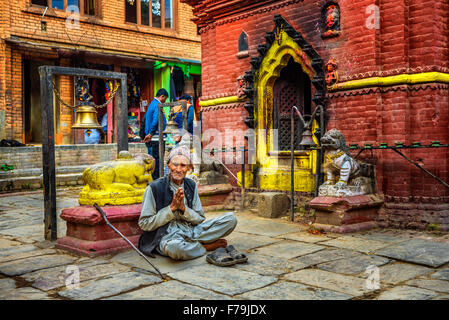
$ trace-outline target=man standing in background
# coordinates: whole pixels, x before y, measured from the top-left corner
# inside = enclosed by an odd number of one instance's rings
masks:
[[[158,119],[159,121],[158,106],[159,103],[165,103],[168,97],[168,93],[166,89],[161,88],[157,91],[156,96],[150,104],[148,108],[144,118],[145,128],[145,137],[143,142],[147,143],[148,153],[154,158],[156,162],[154,171],[152,175],[154,181],[159,178],[159,161],[160,157],[159,152],[159,134],[158,130],[159,126]],[[165,131],[166,123],[166,119],[164,115],[163,120],[163,128]],[[163,144],[163,153],[165,148]]]

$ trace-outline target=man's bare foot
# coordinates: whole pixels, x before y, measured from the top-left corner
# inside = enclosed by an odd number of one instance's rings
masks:
[[[219,239],[211,243],[206,244],[202,244],[204,248],[208,251],[213,251],[217,249],[218,248],[226,248],[227,246],[227,241],[224,239]]]

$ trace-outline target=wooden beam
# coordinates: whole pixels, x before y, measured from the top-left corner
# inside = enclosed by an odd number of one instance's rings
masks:
[[[47,66],[39,67],[41,95],[42,119],[42,149],[43,171],[44,206],[44,234],[45,240],[49,240],[53,241],[57,239],[56,197],[55,159],[54,122],[53,97],[53,88],[52,73],[49,71]]]

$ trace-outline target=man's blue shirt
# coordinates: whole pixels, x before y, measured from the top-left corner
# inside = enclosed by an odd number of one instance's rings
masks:
[[[194,109],[193,105],[191,106],[190,106],[188,110],[187,123],[187,131],[192,134],[193,134],[193,127],[194,113]],[[182,129],[182,120],[183,122],[182,112],[178,113],[174,119],[174,120],[178,125],[178,129]]]
[[[150,104],[147,110],[147,112],[145,116],[145,135],[151,134],[153,136],[158,133],[158,105],[160,102],[155,97],[152,102]],[[163,128],[165,131],[166,125],[166,120],[164,115],[163,120]]]

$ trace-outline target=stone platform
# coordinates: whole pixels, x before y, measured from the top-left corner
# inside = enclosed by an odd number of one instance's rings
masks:
[[[129,249],[129,244],[124,240],[111,228],[107,226],[100,214],[93,206],[79,206],[62,210],[61,218],[67,222],[67,232],[66,236],[58,240],[56,247],[61,249],[65,249],[82,255],[86,255],[92,257],[113,253]],[[141,212],[142,204],[133,204],[135,205],[112,206],[105,206],[103,209],[109,221],[125,236],[136,246],[142,231],[138,225],[138,219]]]
[[[364,195],[344,197],[325,197],[323,196],[314,198],[310,203],[310,207],[316,210],[316,219],[313,226],[328,232],[345,233],[353,232],[371,229],[377,227],[376,220],[378,216],[378,212],[383,203],[383,199],[374,193],[369,195]]]
[[[132,249],[115,254],[89,258],[77,256],[54,248],[55,242],[44,240],[44,226],[42,222],[43,192],[29,192],[25,194],[0,195],[0,300],[39,300],[43,299],[86,300],[104,299],[125,300],[147,299],[194,300],[239,300],[243,299],[282,300],[335,300],[342,299],[365,300],[449,300],[449,233],[412,230],[377,229],[347,235],[330,233],[311,234],[308,225],[291,222],[289,218],[266,219],[250,211],[240,211],[236,213],[238,221],[236,229],[225,239],[248,256],[248,262],[224,268],[207,263],[204,256],[188,261],[177,261],[158,255],[151,261],[169,278],[163,282],[148,263]],[[66,208],[77,204],[79,190],[69,190],[57,189],[57,208]],[[73,271],[75,266],[79,268],[79,289],[67,286],[67,281],[73,281]],[[66,221],[60,220],[58,214],[58,237],[64,236]],[[373,281],[375,273],[374,265],[378,268],[380,290],[376,290]],[[224,212],[206,211],[207,220],[217,217]]]
[[[66,236],[58,240],[56,247],[62,249],[68,250],[79,254],[92,257],[114,253],[130,249],[129,244],[124,240],[111,228],[107,226],[100,214],[93,206],[78,206],[62,210],[60,218],[67,222],[67,231]],[[137,246],[139,238],[143,231],[138,227],[138,222],[143,204],[132,204],[134,205],[104,206],[103,208],[110,222],[126,237],[135,245]],[[226,200],[232,191],[232,186],[228,184],[218,184],[216,185],[199,185],[198,191],[204,210],[214,210],[223,209],[226,205]]]

